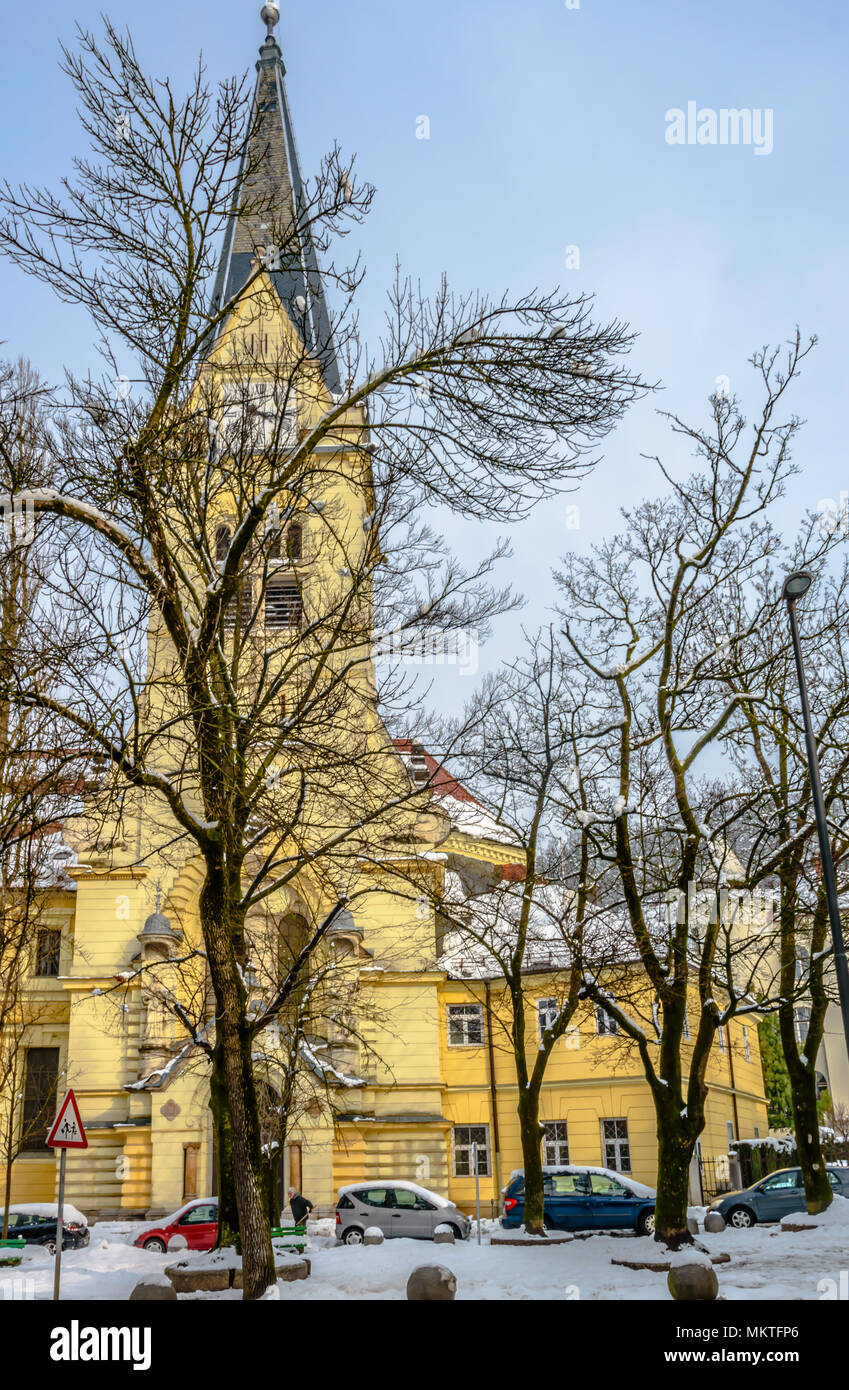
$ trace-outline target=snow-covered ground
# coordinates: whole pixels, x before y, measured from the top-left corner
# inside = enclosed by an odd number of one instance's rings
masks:
[[[652,1239],[601,1234],[542,1249],[490,1246],[487,1236],[495,1223],[486,1223],[482,1246],[473,1240],[451,1246],[401,1239],[376,1247],[336,1245],[332,1221],[311,1222],[308,1254],[313,1268],[310,1280],[279,1285],[280,1301],[404,1299],[407,1277],[418,1264],[440,1263],[457,1275],[457,1299],[669,1300],[665,1274],[632,1270],[611,1264],[612,1259],[658,1261],[664,1254]],[[849,1298],[849,1202],[842,1203],[816,1231],[786,1232],[776,1225],[697,1237],[710,1254],[730,1253],[731,1264],[717,1266],[721,1294],[731,1301]],[[168,1263],[194,1258],[190,1252],[160,1256],[133,1247],[131,1242],[144,1223],[96,1223],[88,1248],[64,1252],[62,1266],[62,1293],[65,1300],[126,1300],[135,1284],[147,1273],[162,1271]],[[0,1302],[9,1297],[49,1298],[52,1293],[53,1259],[37,1247],[29,1247],[19,1268],[0,1269]],[[197,1296],[217,1300],[242,1298],[239,1292]]]

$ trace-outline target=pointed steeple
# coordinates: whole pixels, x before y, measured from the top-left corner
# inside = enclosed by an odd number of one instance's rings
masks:
[[[277,4],[265,4],[261,16],[267,27],[266,40],[260,47],[249,143],[242,160],[232,210],[227,226],[213,299],[214,307],[226,303],[247,283],[259,259],[264,260],[279,299],[311,356],[320,363],[325,384],[331,392],[338,393],[342,387],[315,247],[307,233],[296,251],[287,246],[285,255],[276,256],[275,231],[280,242],[282,230],[296,223],[304,205],[304,187],[285,87],[285,69],[282,53],[273,32],[280,18]]]

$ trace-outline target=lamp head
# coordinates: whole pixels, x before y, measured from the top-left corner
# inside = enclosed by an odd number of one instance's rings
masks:
[[[813,582],[814,577],[812,573],[804,570],[792,572],[785,580],[781,596],[788,602],[794,602],[805,595]]]

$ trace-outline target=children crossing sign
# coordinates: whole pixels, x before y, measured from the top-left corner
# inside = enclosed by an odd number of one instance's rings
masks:
[[[88,1147],[88,1143],[73,1090],[69,1090],[64,1098],[46,1142],[49,1147],[65,1149],[69,1148],[84,1149]]]

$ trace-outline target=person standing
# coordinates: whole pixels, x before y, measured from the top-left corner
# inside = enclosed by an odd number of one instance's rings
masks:
[[[289,1204],[295,1224],[300,1225],[306,1221],[308,1213],[313,1210],[313,1204],[293,1187],[289,1187],[288,1192]]]

